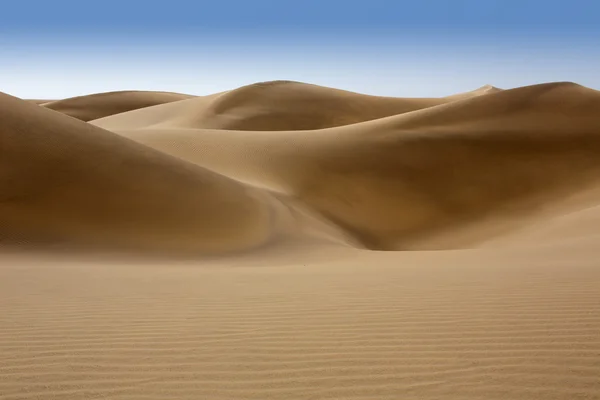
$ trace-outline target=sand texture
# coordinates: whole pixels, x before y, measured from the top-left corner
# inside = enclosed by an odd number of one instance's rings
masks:
[[[0,94],[0,400],[67,399],[521,399],[600,399],[600,92],[568,81],[505,89],[490,86],[440,98],[380,97],[298,82],[273,81],[201,96],[161,92],[126,91],[95,94],[60,100],[26,100]]]

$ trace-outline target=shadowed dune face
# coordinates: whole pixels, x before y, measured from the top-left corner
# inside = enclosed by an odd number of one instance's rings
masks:
[[[333,145],[318,156],[317,167],[298,184],[297,193],[305,202],[357,235],[368,248],[387,250],[461,247],[475,245],[488,235],[484,233],[462,239],[458,233],[470,223],[484,222],[489,218],[505,218],[509,220],[524,218],[573,194],[597,185],[600,181],[600,162],[597,157],[600,147],[600,137],[590,137],[586,135],[538,140],[500,131],[481,137],[447,130],[438,136],[418,135],[403,139],[389,139],[380,143],[365,143],[344,149]],[[446,231],[454,235],[454,240],[442,244],[431,243],[431,239]]]
[[[523,218],[541,207],[549,206],[580,191],[597,187],[600,179],[600,120],[596,117],[600,106],[600,93],[568,82],[519,88],[437,107],[396,117],[359,127],[351,134],[339,131],[326,136],[317,151],[313,149],[310,155],[318,166],[303,183],[300,192],[307,202],[363,237],[369,247],[388,249],[403,248],[423,235],[425,240],[416,247],[427,246],[427,236],[447,229],[451,233],[466,223],[476,222],[489,217]],[[487,236],[480,233],[476,241]]]
[[[45,107],[84,121],[88,121],[133,110],[152,106],[162,104],[193,98],[194,96],[178,93],[143,91],[117,91],[76,97],[54,101],[35,101],[39,104]]]
[[[269,234],[269,210],[250,190],[233,181],[85,123],[6,95],[0,95],[0,147],[2,154],[0,161],[0,237],[4,243],[51,244],[142,248],[148,250],[218,252],[239,250],[261,244]]]

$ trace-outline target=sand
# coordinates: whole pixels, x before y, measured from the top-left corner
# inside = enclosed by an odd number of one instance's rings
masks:
[[[177,93],[165,92],[137,91],[116,91],[76,97],[53,101],[30,100],[42,106],[65,114],[84,121],[87,121],[142,108],[187,99],[193,98],[194,96]]]
[[[0,240],[0,399],[600,399],[600,141],[600,91],[563,81],[504,90],[488,85],[472,91],[440,98],[396,98],[372,96],[297,82],[274,81],[204,96],[147,92],[115,92],[54,101],[24,100],[0,93]]]

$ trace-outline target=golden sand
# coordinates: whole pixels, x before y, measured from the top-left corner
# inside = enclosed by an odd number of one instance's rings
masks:
[[[275,81],[204,96],[157,92],[113,92],[60,100],[23,100],[0,93],[0,239],[0,400],[59,399],[600,399],[600,92],[565,81],[504,90],[488,85],[473,91],[440,98],[397,98],[373,96],[296,82]]]

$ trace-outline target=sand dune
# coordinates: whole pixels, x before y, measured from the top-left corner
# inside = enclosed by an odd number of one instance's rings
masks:
[[[0,95],[0,382],[0,400],[109,398],[114,399],[589,399],[600,398],[600,229],[600,92],[565,81],[504,90],[489,86],[437,99],[385,98],[301,83],[276,81],[209,95],[171,100],[148,92],[119,92],[63,100],[62,112],[84,120],[93,115],[106,116],[87,123],[7,95]],[[166,104],[143,104],[149,97]]]
[[[243,186],[231,180],[194,166],[85,123],[6,95],[0,95],[0,116],[3,122],[0,130],[3,155],[1,162],[0,235],[3,241],[78,243],[91,246],[105,244],[195,250],[231,250],[261,243],[269,232],[269,210]]]
[[[470,125],[475,129],[488,131],[493,129],[511,130],[514,125],[514,131],[526,129],[540,133],[552,131],[566,131],[572,128],[578,131],[595,131],[598,122],[595,114],[600,101],[600,92],[571,82],[557,82],[555,83],[539,84],[501,91],[483,96],[477,96],[406,114],[393,119],[382,119],[381,122],[406,129],[459,126],[463,129]]]
[[[88,121],[141,108],[193,98],[194,96],[177,93],[165,92],[139,91],[116,91],[75,97],[54,101],[46,101],[38,103],[45,107],[84,121]]]
[[[444,98],[400,98],[373,96],[292,81],[271,81],[246,86],[214,96],[207,102],[205,98],[178,103],[176,107],[162,106],[110,118],[105,118],[92,122],[96,125],[109,129],[125,129],[169,126],[174,127],[266,131],[295,130],[311,130],[351,124],[421,109],[451,101]],[[161,119],[151,116],[157,112],[161,113]],[[150,125],[140,125],[148,117]],[[159,111],[163,108],[169,112]]]
[[[35,104],[42,105],[46,103],[48,103],[56,101],[57,100],[39,99],[26,99],[26,101],[31,102]]]
[[[444,97],[450,100],[462,100],[468,98],[476,97],[488,94],[496,93],[503,90],[492,85],[488,84],[476,89],[472,91],[465,92]]]
[[[593,110],[600,108],[600,93],[569,83],[540,85],[504,91],[365,123],[312,132],[253,132],[187,129],[150,129],[116,130],[119,134],[245,183],[266,188],[297,199],[347,231],[368,249],[451,248],[470,246],[518,226],[547,208],[558,205],[579,192],[592,193],[600,177],[600,159],[596,156],[600,150],[600,121]],[[493,225],[488,229],[482,229],[491,220]],[[597,201],[595,193],[589,201]]]
[[[102,118],[90,121],[89,122],[94,125],[106,129],[141,129],[165,124],[169,126],[180,118],[187,118],[203,114],[206,109],[210,106],[211,102],[222,95],[227,92],[223,92],[210,95],[200,96],[191,99],[148,107]]]

